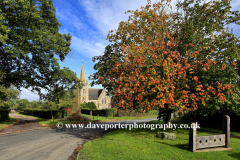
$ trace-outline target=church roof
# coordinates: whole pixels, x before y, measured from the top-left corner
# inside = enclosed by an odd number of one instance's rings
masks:
[[[80,75],[80,79],[81,81],[86,79],[85,78],[85,77],[83,65],[82,63],[82,67]]]
[[[89,89],[89,100],[98,100],[98,98],[102,92],[104,90],[102,89]]]

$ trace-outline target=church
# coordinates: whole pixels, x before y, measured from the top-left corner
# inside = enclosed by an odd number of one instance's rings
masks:
[[[80,79],[83,84],[82,90],[81,88],[79,91],[79,102],[83,103],[83,102],[87,103],[88,102],[94,102],[97,107],[97,109],[101,109],[112,108],[112,103],[111,103],[113,99],[114,95],[110,94],[108,96],[105,90],[106,89],[95,89],[89,88],[89,86],[88,79],[85,79],[84,69],[82,64],[81,74],[80,75]]]

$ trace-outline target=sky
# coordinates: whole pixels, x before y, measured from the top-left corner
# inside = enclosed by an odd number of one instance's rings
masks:
[[[95,63],[92,61],[92,57],[102,55],[104,51],[106,46],[111,43],[106,39],[108,31],[116,29],[121,21],[127,21],[129,16],[131,15],[130,13],[124,14],[127,10],[140,10],[141,6],[146,6],[148,0],[69,0],[71,1],[63,0],[53,0],[53,5],[56,10],[55,14],[58,20],[62,26],[59,28],[59,32],[67,34],[69,32],[72,37],[71,46],[70,46],[72,50],[69,56],[63,62],[59,61],[61,68],[67,67],[76,73],[79,78],[83,62],[85,76],[86,78],[96,72],[93,68]],[[20,97],[22,99],[28,99],[28,101],[39,100],[39,96],[37,94],[33,93],[26,89],[22,89]],[[239,10],[240,6],[240,0],[232,0],[231,3],[232,8],[231,9],[232,11]],[[240,36],[239,29],[240,31],[240,26],[234,25],[229,25],[228,27],[233,29],[233,33],[236,37]],[[100,84],[92,87],[89,86],[89,88],[103,88]],[[172,6],[176,5],[176,0],[171,1]],[[155,4],[156,0],[155,0],[150,1]],[[209,3],[209,0],[205,1]]]

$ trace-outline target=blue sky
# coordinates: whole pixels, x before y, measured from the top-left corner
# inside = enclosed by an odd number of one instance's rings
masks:
[[[71,48],[72,50],[71,55],[66,58],[64,62],[59,61],[61,68],[66,67],[70,68],[72,71],[76,72],[77,76],[80,77],[82,62],[83,61],[85,77],[87,77],[96,72],[93,68],[95,63],[92,61],[92,57],[102,55],[105,49],[105,46],[111,43],[106,39],[109,30],[113,30],[118,28],[118,24],[122,21],[127,21],[130,14],[124,14],[125,11],[130,10],[134,10],[139,9],[140,11],[141,6],[146,6],[148,0],[69,0],[71,1],[63,0],[53,0],[53,4],[56,10],[56,16],[58,20],[62,25],[59,30],[60,33],[70,33],[72,37],[72,41]],[[20,97],[22,99],[27,99],[30,101],[35,100],[39,100],[39,95],[32,93],[26,89],[22,89]],[[240,6],[240,0],[232,0],[231,2],[232,10],[239,10]],[[238,37],[240,36],[239,29],[240,31],[240,27],[236,25],[227,26],[233,29],[233,33]],[[89,88],[102,88],[101,84]],[[152,4],[156,2],[156,0],[152,0]],[[170,3],[175,4],[176,0],[175,0]],[[209,0],[205,1],[209,3]]]

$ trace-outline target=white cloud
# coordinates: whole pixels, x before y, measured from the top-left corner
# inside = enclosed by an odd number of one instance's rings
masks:
[[[30,102],[34,100],[38,101],[40,98],[40,97],[36,91],[32,92],[30,91],[31,89],[31,87],[27,88],[29,89],[23,88],[21,88],[20,97],[20,99],[28,99],[29,103]],[[48,92],[44,89],[41,89],[41,93],[45,93],[44,94]]]
[[[59,32],[63,34],[67,34],[69,33],[72,34],[66,29],[62,29],[64,30],[60,29],[59,28]]]
[[[30,102],[34,100],[37,100],[35,101],[39,100],[39,95],[36,93],[32,93],[30,90],[23,88],[20,89],[22,90],[20,95],[20,99],[28,99],[29,103]]]
[[[85,41],[84,41],[81,39],[74,36],[72,36],[72,47],[73,51],[77,51],[75,52],[80,53],[90,58],[92,58],[94,56],[98,56],[103,54],[102,52],[104,51],[105,47],[105,45],[101,43],[97,42],[99,43],[93,43]]]
[[[147,0],[134,0],[128,1],[130,0],[125,0],[117,1],[119,0],[114,1],[110,0],[79,0],[80,5],[84,6],[87,13],[88,18],[92,19],[92,25],[94,25],[102,34],[107,35],[108,31],[113,30],[118,28],[118,26],[119,22],[123,21],[127,21],[130,14],[124,14],[125,11],[130,10],[134,10],[139,9],[143,4],[144,6],[147,4]]]

